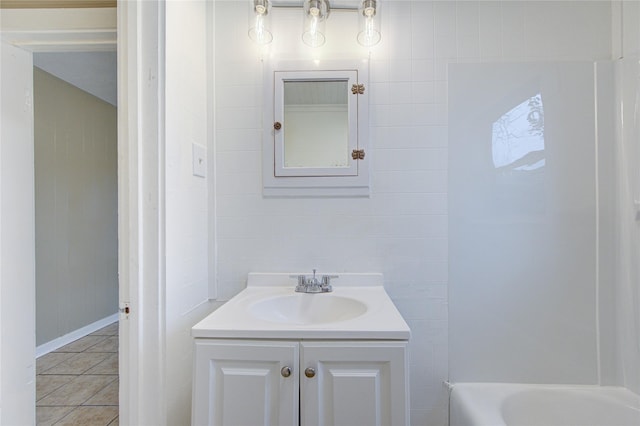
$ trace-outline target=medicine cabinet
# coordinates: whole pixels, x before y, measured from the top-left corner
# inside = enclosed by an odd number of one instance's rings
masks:
[[[302,196],[317,197],[350,196],[360,197],[369,195],[368,108],[368,63],[364,61],[326,61],[316,62],[294,61],[278,61],[265,65],[263,156],[263,192],[265,196]]]

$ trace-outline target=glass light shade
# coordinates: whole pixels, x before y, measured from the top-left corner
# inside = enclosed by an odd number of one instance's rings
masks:
[[[364,46],[369,47],[377,44],[381,41],[380,20],[377,16],[379,11],[379,5],[377,0],[363,0],[358,10],[359,20],[359,31],[357,38],[358,43]]]
[[[325,23],[330,11],[329,3],[325,0],[305,0],[303,8],[304,9],[303,18],[304,19],[302,39],[304,43],[312,47],[317,47],[322,46],[325,42]]]
[[[273,36],[270,30],[271,26],[270,25],[271,1],[267,0],[250,0],[249,23],[249,28],[248,35],[253,41],[259,44],[268,44],[272,42]]]

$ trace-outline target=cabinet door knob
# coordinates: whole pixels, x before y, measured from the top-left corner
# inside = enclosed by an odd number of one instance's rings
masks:
[[[309,367],[305,369],[305,376],[309,378],[313,378],[315,375],[315,370],[311,367]]]
[[[281,370],[281,375],[286,378],[290,376],[291,374],[291,368],[287,366],[284,366]]]
[[[282,128],[282,124],[279,122],[275,122],[274,125],[274,129],[276,130],[280,130]]]

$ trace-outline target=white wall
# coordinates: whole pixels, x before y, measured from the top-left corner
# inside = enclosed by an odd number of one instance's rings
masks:
[[[617,98],[619,104],[618,114],[623,123],[619,129],[616,148],[617,172],[617,207],[618,221],[617,234],[619,245],[618,249],[617,280],[617,321],[622,383],[636,393],[640,393],[640,265],[638,261],[640,254],[640,238],[639,215],[640,207],[637,203],[640,198],[640,149],[638,145],[640,138],[640,116],[637,107],[640,91],[639,77],[640,73],[640,5],[636,2],[622,2],[623,17],[622,26],[622,59],[617,64],[618,77]]]
[[[34,92],[36,216],[36,345],[41,345],[116,313],[118,308],[117,245],[117,124],[115,107],[35,67],[34,72]]]
[[[217,196],[219,296],[226,300],[243,288],[248,271],[326,270],[335,271],[379,271],[385,274],[386,288],[412,329],[411,349],[411,424],[446,424],[447,394],[441,383],[448,376],[447,289],[447,67],[448,63],[532,60],[609,59],[611,42],[610,4],[603,2],[463,2],[387,1],[381,10],[383,41],[372,50],[370,80],[370,128],[372,151],[367,160],[372,162],[372,194],[370,199],[264,199],[261,195],[261,68],[259,52],[246,35],[247,12],[244,2],[216,1],[216,30]],[[300,43],[300,11],[273,11],[274,40],[270,53],[305,59],[345,55],[362,57],[368,54],[355,43],[355,15],[333,13],[327,25],[327,45],[314,51]]]
[[[449,67],[449,266],[450,381],[455,382],[490,382],[599,384],[600,380],[598,328],[598,294],[600,285],[613,288],[611,249],[600,252],[597,220],[612,229],[613,217],[602,210],[596,185],[600,178],[612,182],[613,169],[595,159],[599,147],[602,153],[613,152],[613,126],[609,123],[609,133],[599,140],[595,131],[605,124],[599,112],[613,109],[613,103],[596,106],[595,81],[608,93],[613,93],[612,79],[603,82],[591,61],[514,64],[456,64]],[[544,126],[531,129],[529,99],[537,96]],[[605,270],[610,273],[599,280],[598,272]],[[613,192],[610,185],[605,192]]]
[[[0,46],[2,69],[0,88],[2,95],[0,99],[0,210],[0,402],[0,424],[35,424],[35,272],[34,191],[33,147],[33,94],[32,59],[30,53],[2,42]]]
[[[212,308],[207,302],[209,293],[208,272],[208,192],[207,179],[192,175],[192,143],[207,147],[208,115],[207,103],[208,89],[207,65],[208,61],[207,18],[207,1],[167,1],[166,6],[166,65],[165,110],[166,148],[165,153],[166,219],[166,360],[167,424],[189,424],[191,406],[192,348],[191,327],[208,313]]]

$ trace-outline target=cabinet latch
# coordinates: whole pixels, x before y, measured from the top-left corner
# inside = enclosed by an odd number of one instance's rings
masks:
[[[354,149],[352,152],[352,158],[355,160],[363,160],[365,157],[365,153],[364,149]]]
[[[364,84],[353,84],[351,90],[354,95],[357,94],[364,94],[365,90],[365,88]]]

